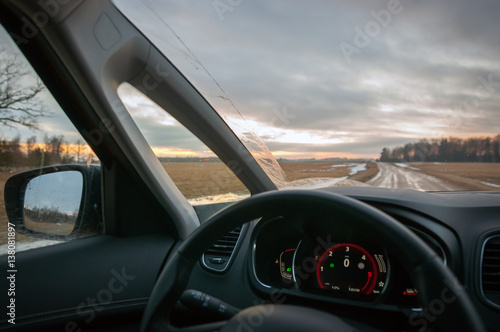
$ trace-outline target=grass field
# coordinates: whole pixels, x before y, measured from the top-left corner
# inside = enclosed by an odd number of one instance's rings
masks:
[[[219,195],[227,193],[235,193],[239,195],[249,194],[248,190],[228,167],[224,163],[218,162],[164,162],[163,166],[176,185],[187,199],[208,196]]]
[[[164,167],[183,194],[192,201],[200,197],[222,195],[230,193],[234,194],[228,199],[249,194],[246,188],[228,168],[222,163],[209,162],[205,163],[197,162],[187,162],[185,163],[163,163]],[[418,168],[422,172],[434,176],[465,190],[500,190],[500,164],[482,163],[411,163],[412,167]],[[357,181],[365,182],[374,177],[378,171],[376,163],[356,161],[342,162],[312,161],[308,162],[285,162],[281,164],[288,181],[293,181],[311,178],[346,178]],[[7,218],[3,198],[5,181],[17,172],[0,172],[0,245],[5,244],[7,237]],[[29,241],[34,240],[17,233],[17,241]]]
[[[288,181],[292,181],[297,180],[316,177],[330,177],[334,178],[347,177],[352,180],[363,182],[367,181],[376,175],[378,171],[376,164],[372,162],[368,162],[366,165],[366,170],[358,172],[351,176],[352,165],[357,164],[363,164],[366,162],[339,162],[317,161],[309,161],[307,162],[287,162],[279,163],[285,173]]]
[[[464,190],[483,191],[500,190],[500,163],[410,163],[412,167],[418,168],[420,172],[433,176]]]

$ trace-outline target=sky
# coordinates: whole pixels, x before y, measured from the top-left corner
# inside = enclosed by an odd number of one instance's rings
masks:
[[[277,158],[377,158],[384,147],[392,147],[425,138],[494,136],[500,133],[498,110],[500,103],[500,19],[500,3],[493,0],[470,1],[458,0],[433,1],[429,0],[350,1],[324,0],[310,1],[288,0],[276,1],[222,0],[204,1],[122,0],[116,2],[119,8],[140,28],[201,92],[214,107],[233,127],[237,134],[243,135],[250,130],[258,134]],[[210,150],[162,110],[128,86],[124,86],[122,99],[158,156],[203,156],[211,154]],[[44,119],[38,134],[61,132],[71,141],[78,139],[63,116],[56,116]],[[13,132],[0,127],[0,134],[13,136]],[[47,103],[54,104],[49,97],[43,96]],[[21,129],[23,138],[31,134]]]
[[[413,0],[369,1],[271,1],[171,1],[149,0],[143,6],[124,1],[118,5],[189,79],[219,112],[241,125],[240,113],[246,121],[245,128],[253,129],[276,155],[292,158],[313,157],[321,158],[345,156],[350,157],[377,158],[383,147],[392,147],[425,138],[492,136],[500,134],[500,118],[497,111],[500,100],[500,66],[498,60],[500,53],[500,3],[491,0],[479,1],[448,0],[442,1]],[[221,101],[221,95],[231,100],[234,108]]]
[[[25,196],[25,208],[30,209],[37,208],[41,209],[44,208],[51,209],[70,214],[79,211],[83,190],[83,175],[78,171],[65,171],[46,174],[33,178],[28,184]]]

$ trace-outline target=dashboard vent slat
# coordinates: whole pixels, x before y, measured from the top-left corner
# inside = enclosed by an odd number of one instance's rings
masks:
[[[489,303],[494,305],[500,308],[500,236],[497,236],[488,238],[485,242],[482,253],[481,270],[481,289],[484,296]]]
[[[231,231],[224,235],[207,249],[204,254],[202,258],[202,265],[206,268],[212,271],[219,272],[224,272],[228,267],[233,254],[238,244],[239,239],[242,232],[243,227],[241,226]]]

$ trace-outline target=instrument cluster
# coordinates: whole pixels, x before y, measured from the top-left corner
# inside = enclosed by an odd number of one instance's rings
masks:
[[[389,252],[371,235],[359,230],[344,227],[345,223],[336,223],[290,218],[278,217],[271,220],[262,221],[253,237],[253,248],[252,267],[255,279],[262,287],[282,290],[304,297],[322,298],[328,300],[349,300],[357,302],[366,302],[402,305],[408,307],[419,307],[416,297],[418,290],[413,287],[409,277],[391,260]]]

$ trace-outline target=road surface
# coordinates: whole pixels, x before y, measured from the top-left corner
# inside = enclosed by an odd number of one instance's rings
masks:
[[[412,189],[424,191],[453,191],[458,189],[454,186],[432,176],[420,173],[417,168],[412,168],[405,164],[394,164],[377,162],[377,166],[379,170],[376,176],[367,182],[367,184],[377,187],[382,187],[396,189]]]

